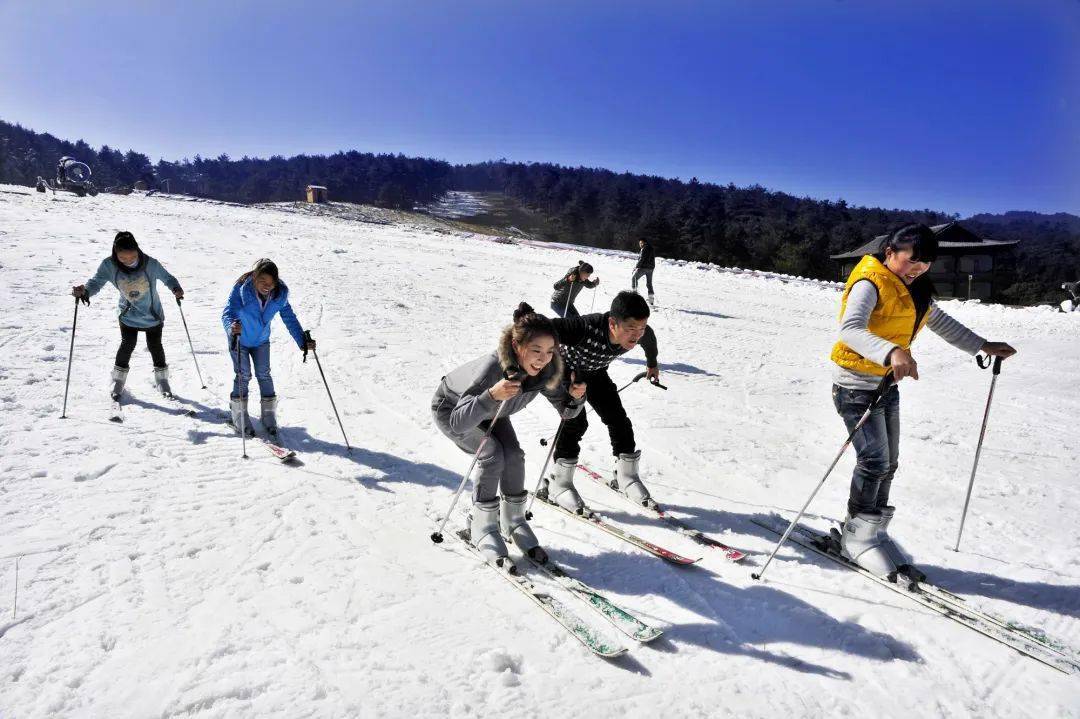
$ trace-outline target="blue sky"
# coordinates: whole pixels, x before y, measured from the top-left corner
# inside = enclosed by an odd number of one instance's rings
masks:
[[[592,166],[723,183],[758,184],[797,195],[846,200],[851,204],[972,212],[1023,209],[1080,213],[1080,0],[881,2],[874,0],[537,2],[372,0],[367,2],[70,2],[0,0],[0,118],[63,137],[143,151],[155,158],[321,153],[347,149],[437,157],[458,162],[503,158]]]

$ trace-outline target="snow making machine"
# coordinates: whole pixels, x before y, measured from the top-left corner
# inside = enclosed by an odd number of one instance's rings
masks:
[[[36,185],[37,191],[44,192],[48,189],[69,191],[81,197],[87,195],[94,196],[98,194],[98,190],[90,179],[91,171],[87,165],[69,156],[64,156],[58,160],[55,183],[50,183],[39,176]]]

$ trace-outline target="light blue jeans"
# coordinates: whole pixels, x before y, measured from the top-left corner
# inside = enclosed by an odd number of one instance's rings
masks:
[[[852,476],[849,494],[848,510],[851,515],[878,512],[889,504],[889,495],[892,481],[898,466],[899,444],[899,394],[897,386],[893,383],[886,391],[883,398],[872,411],[867,421],[854,436],[852,441],[857,454],[856,466]],[[843,419],[848,432],[852,431],[873,398],[876,390],[855,390],[833,385],[832,394],[835,408]]]
[[[234,368],[235,375],[231,398],[236,399],[241,397],[241,391],[245,397],[248,393],[248,387],[252,374],[250,365],[254,364],[254,374],[258,384],[261,397],[265,398],[275,396],[275,391],[270,369],[270,343],[266,342],[254,348],[239,346],[239,364],[236,349],[230,345],[229,351]]]

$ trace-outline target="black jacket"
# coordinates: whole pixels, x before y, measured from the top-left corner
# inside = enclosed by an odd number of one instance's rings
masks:
[[[639,257],[636,265],[636,269],[655,269],[655,251],[651,244],[646,241],[640,251]]]
[[[611,344],[608,339],[608,323],[610,312],[583,315],[577,318],[553,318],[552,321],[559,336],[560,348],[567,372],[572,370],[580,374],[606,370],[612,361],[628,351],[620,346]],[[639,343],[645,352],[647,367],[657,367],[657,342],[652,327],[647,327]]]
[[[557,282],[553,286],[554,292],[551,298],[552,304],[562,307],[566,307],[568,296],[570,297],[570,304],[574,303],[578,295],[583,288],[594,288],[599,284],[599,279],[595,279],[587,281],[575,280],[571,282],[565,278],[572,274],[576,274],[576,268],[569,271]]]

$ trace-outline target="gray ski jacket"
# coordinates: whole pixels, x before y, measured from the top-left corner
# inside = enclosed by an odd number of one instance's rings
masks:
[[[432,400],[433,415],[443,431],[460,436],[494,418],[500,403],[487,391],[503,378],[508,369],[517,365],[511,342],[511,327],[503,330],[498,348],[495,352],[479,357],[455,369],[443,377]],[[520,394],[506,401],[502,416],[507,417],[523,409],[539,394],[543,394],[563,417],[569,419],[580,413],[583,402],[573,400],[562,381],[563,369],[562,359],[557,351],[552,360],[538,376],[525,378]]]

